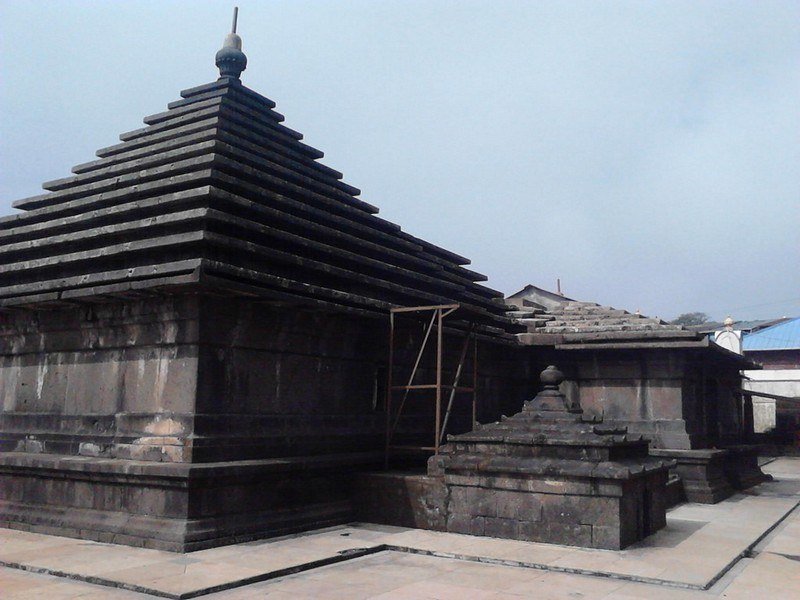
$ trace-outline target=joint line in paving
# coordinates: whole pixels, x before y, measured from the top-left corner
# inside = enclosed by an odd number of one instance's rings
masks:
[[[743,559],[751,557],[753,551],[761,542],[781,525],[800,505],[800,501],[798,501],[779,519],[750,544],[726,566],[722,569],[703,586],[698,589],[708,590],[737,564]]]
[[[396,551],[429,556],[504,566],[525,568],[612,579],[684,589],[705,590],[705,586],[677,581],[666,580],[655,578],[617,573],[606,571],[598,571],[573,567],[568,567],[496,558],[468,555],[406,547],[389,545],[385,548],[390,551]]]
[[[145,586],[112,580],[97,576],[75,574],[59,570],[0,560],[0,566],[41,574],[70,579],[92,584],[126,590],[174,600],[185,600],[265,581],[355,559],[381,552],[387,549],[385,545],[343,550],[336,554],[325,558],[272,571],[183,593],[172,593]]]

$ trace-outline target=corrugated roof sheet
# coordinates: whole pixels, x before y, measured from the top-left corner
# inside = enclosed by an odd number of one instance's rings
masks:
[[[746,321],[735,321],[734,326],[734,330],[740,330],[746,333],[758,331],[773,325],[790,320],[784,316],[779,318],[752,320]],[[684,326],[688,330],[703,333],[713,333],[716,331],[721,330],[725,327],[723,322],[709,322],[698,325]]]
[[[768,350],[800,349],[800,318],[795,318],[787,321],[745,336],[743,342],[743,351]]]

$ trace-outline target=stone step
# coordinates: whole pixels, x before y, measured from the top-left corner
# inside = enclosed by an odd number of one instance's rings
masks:
[[[532,311],[526,310],[521,310],[515,309],[517,310],[511,310],[506,312],[506,316],[516,319],[521,319],[533,317],[536,313]]]
[[[588,318],[619,318],[623,317],[632,318],[642,318],[638,315],[635,315],[623,310],[615,310],[603,309],[605,310],[581,311],[568,311],[562,312],[552,311],[550,314],[564,320],[578,320]]]
[[[661,324],[658,320],[652,319],[611,318],[610,319],[602,318],[566,319],[559,316],[551,319],[551,325],[556,326],[601,326],[606,325],[610,326],[621,325],[629,325],[637,328],[650,325],[657,326]]]
[[[519,324],[524,325],[529,328],[540,328],[548,326],[552,319],[553,318],[523,318],[521,319],[515,319]]]
[[[652,325],[648,324],[644,325],[635,324],[615,325],[608,325],[604,323],[598,324],[591,324],[583,323],[579,326],[573,325],[563,325],[559,326],[549,322],[546,327],[546,333],[583,333],[591,331],[614,332],[637,331],[653,331],[661,329],[658,325]]]

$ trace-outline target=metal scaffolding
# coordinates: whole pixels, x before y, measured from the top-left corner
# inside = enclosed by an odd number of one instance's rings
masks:
[[[477,337],[474,324],[470,325],[464,336],[457,366],[454,375],[452,384],[443,384],[443,356],[444,346],[443,321],[461,307],[459,304],[438,305],[396,308],[390,310],[389,356],[387,378],[386,413],[386,462],[387,466],[391,454],[397,452],[431,452],[437,455],[444,440],[457,393],[470,393],[472,397],[472,425],[474,429],[477,416]],[[410,392],[434,391],[432,399],[435,403],[435,421],[433,446],[393,445],[392,442]],[[405,385],[395,385],[394,378],[396,369],[395,358],[395,337],[396,319],[402,315],[422,319],[427,312],[431,314],[410,375]],[[414,383],[422,360],[434,329],[436,334],[435,383]],[[473,351],[472,370],[472,381],[470,386],[460,385],[470,345]],[[445,413],[442,412],[445,391],[449,393]],[[402,399],[395,405],[395,393],[402,392]]]

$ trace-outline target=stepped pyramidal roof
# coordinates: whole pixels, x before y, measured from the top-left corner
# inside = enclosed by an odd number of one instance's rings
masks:
[[[0,219],[0,307],[54,305],[114,297],[136,297],[188,289],[220,291],[294,305],[360,313],[383,314],[392,307],[458,303],[485,331],[514,332],[500,293],[477,283],[487,278],[466,268],[469,260],[404,232],[400,227],[377,216],[378,208],[358,198],[360,190],[343,182],[341,173],[318,162],[323,153],[303,143],[301,134],[285,126],[273,101],[243,86],[239,77],[246,64],[239,37],[231,32],[216,57],[221,76],[217,81],[187,90],[166,111],[144,118],[145,127],[120,135],[121,142],[97,151],[97,159],[74,167],[72,176],[43,184],[48,193],[17,201],[13,206],[25,212]]]

